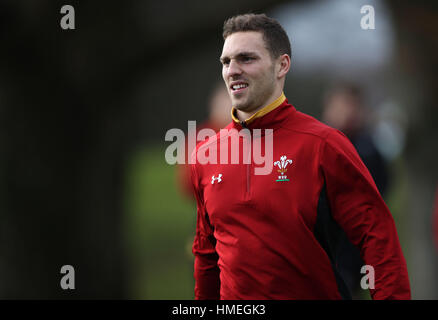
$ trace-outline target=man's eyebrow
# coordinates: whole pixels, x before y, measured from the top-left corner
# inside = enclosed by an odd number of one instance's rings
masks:
[[[243,51],[245,52],[241,52],[236,55],[236,57],[241,57],[254,56],[258,55],[254,52],[248,51]]]

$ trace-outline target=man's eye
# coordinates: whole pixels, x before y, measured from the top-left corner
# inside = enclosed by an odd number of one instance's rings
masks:
[[[243,57],[242,60],[244,62],[249,62],[255,59],[251,57]]]

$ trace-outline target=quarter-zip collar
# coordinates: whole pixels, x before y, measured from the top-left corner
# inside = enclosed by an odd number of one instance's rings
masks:
[[[245,128],[252,129],[261,128],[259,129],[268,128],[274,129],[277,127],[292,113],[296,111],[294,107],[288,103],[288,102],[283,92],[278,98],[271,103],[264,107],[259,110],[249,118],[245,120],[239,120],[237,116],[237,110],[233,107],[231,111],[231,115],[233,120],[233,127],[237,129]]]

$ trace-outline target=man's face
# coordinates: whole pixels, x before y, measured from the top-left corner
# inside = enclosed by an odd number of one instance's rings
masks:
[[[275,74],[275,65],[265,45],[262,33],[250,31],[248,32],[237,32],[230,35],[225,39],[222,54],[220,59],[223,65],[222,74],[224,80],[231,98],[232,105],[237,109],[246,112],[250,112],[268,104],[277,97],[273,97],[278,85],[278,80]]]
[[[334,93],[325,103],[324,108],[322,116],[323,121],[329,125],[341,131],[347,135],[354,135],[359,128],[361,127],[362,123],[362,113],[359,102],[353,97],[347,94],[343,93]]]

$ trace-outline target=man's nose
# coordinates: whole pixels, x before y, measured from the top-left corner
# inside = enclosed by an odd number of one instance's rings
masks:
[[[229,66],[227,72],[228,77],[232,77],[236,75],[240,75],[242,72],[242,71],[239,65],[235,60],[231,60],[229,64]]]

